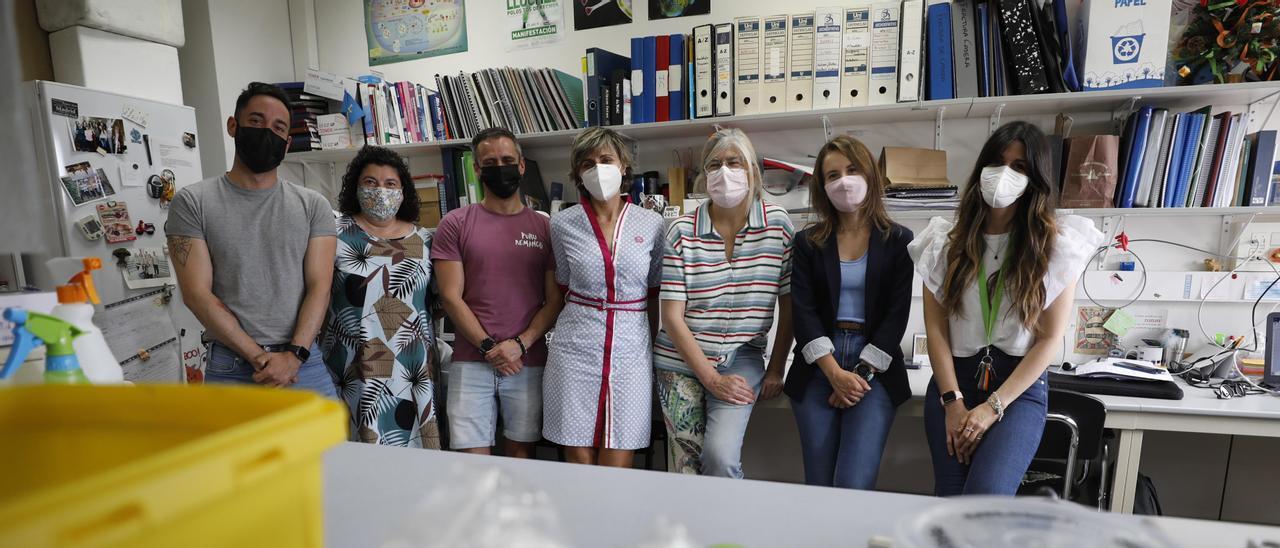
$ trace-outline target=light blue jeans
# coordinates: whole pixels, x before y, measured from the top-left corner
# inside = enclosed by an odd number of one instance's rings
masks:
[[[499,409],[502,417],[504,438],[521,443],[534,443],[542,440],[542,381],[544,368],[525,366],[515,375],[501,376],[491,363],[483,362],[455,361],[449,367],[447,395],[447,415],[449,427],[450,449],[456,450],[493,447],[496,443],[496,432]]]
[[[739,479],[743,477],[741,454],[744,437],[754,404],[738,405],[722,401],[706,390],[695,376],[680,372],[658,370],[656,375],[660,401],[668,434],[668,440],[678,472]],[[744,378],[758,398],[765,371],[764,354],[763,349],[744,344],[729,355],[716,369],[722,375],[738,375]]]
[[[806,484],[868,490],[874,489],[882,456],[896,411],[886,388],[874,377],[869,383],[871,390],[853,407],[842,409],[831,406],[829,400],[834,388],[821,370],[814,372],[801,399],[791,399],[800,437]],[[848,369],[857,364],[866,340],[860,332],[838,331],[833,340],[836,349],[833,356],[842,367]],[[797,363],[794,367],[816,367]]]
[[[241,357],[228,347],[220,343],[212,342],[209,349],[204,382],[208,384],[245,384],[256,385],[252,375],[257,371],[250,361]],[[313,343],[310,349],[310,355],[307,361],[301,365],[297,374],[298,382],[288,388],[311,390],[324,396],[337,399],[336,385],[323,360],[323,355],[318,345]]]

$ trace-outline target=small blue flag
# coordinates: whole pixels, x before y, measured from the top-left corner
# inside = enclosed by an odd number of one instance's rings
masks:
[[[349,124],[353,124],[366,114],[364,112],[354,98],[349,92],[344,92],[344,95],[341,110],[345,114]]]

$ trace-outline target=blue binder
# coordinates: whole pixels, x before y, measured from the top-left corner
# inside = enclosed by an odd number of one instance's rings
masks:
[[[927,71],[928,82],[926,99],[931,100],[951,99],[955,97],[954,64],[952,45],[951,3],[939,3],[928,6],[927,17],[928,30],[926,34],[928,43],[927,58],[928,62]]]
[[[1188,113],[1187,123],[1185,129],[1185,133],[1181,143],[1180,162],[1178,173],[1177,195],[1173,207],[1185,207],[1189,191],[1200,140],[1200,135],[1203,131],[1203,126],[1206,115],[1198,113]]]
[[[680,89],[669,91],[669,120],[685,120],[685,104],[686,88],[683,84],[683,78],[680,78]],[[669,70],[679,67],[682,71],[685,64],[685,46],[684,35],[679,33],[670,35],[670,47]]]
[[[631,60],[627,57],[616,54],[600,48],[588,48],[585,53],[588,58],[588,72],[586,85],[587,95],[587,121],[589,126],[596,126],[609,125],[609,105],[603,103],[601,95],[601,88],[610,85],[609,78],[614,70],[630,70]]]
[[[976,3],[976,25],[978,29],[978,49],[980,53],[979,64],[979,77],[978,81],[980,98],[993,96],[991,46],[988,6],[985,2]]]
[[[1247,137],[1253,144],[1252,158],[1248,168],[1249,192],[1249,201],[1247,205],[1254,206],[1268,206],[1271,183],[1271,169],[1274,164],[1276,154],[1277,134],[1276,130],[1262,130]]]
[[[1140,182],[1141,167],[1144,160],[1153,108],[1149,106],[1144,106],[1134,115],[1133,132],[1128,142],[1126,167],[1123,172],[1122,184],[1117,206],[1121,208],[1132,208]]]
[[[656,121],[656,36],[648,36],[643,38],[643,95],[640,99],[644,102],[643,111],[643,118],[642,122],[651,123]],[[635,107],[633,98],[633,108]]]
[[[641,86],[637,86],[634,80],[629,91],[632,95],[631,114],[631,123],[643,123],[645,118],[643,94],[652,92],[643,79],[645,46],[643,37],[633,37],[631,41],[631,72],[633,81],[637,76],[641,76]],[[642,94],[637,95],[634,92],[637,87],[643,87]]]

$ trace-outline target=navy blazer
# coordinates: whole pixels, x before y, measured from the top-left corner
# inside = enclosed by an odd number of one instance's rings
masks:
[[[913,275],[913,262],[907,251],[907,245],[913,238],[913,233],[902,225],[893,224],[888,238],[884,239],[880,230],[873,226],[869,237],[868,258],[866,272],[864,337],[871,344],[893,357],[890,367],[876,377],[887,390],[895,407],[911,397],[901,344],[910,315]],[[795,342],[794,359],[785,381],[784,390],[791,397],[800,399],[813,374],[822,374],[819,366],[805,362],[802,351],[811,341],[824,337],[834,338],[841,279],[837,238],[834,231],[823,246],[817,247],[809,240],[810,228],[795,235],[793,247],[791,293]]]

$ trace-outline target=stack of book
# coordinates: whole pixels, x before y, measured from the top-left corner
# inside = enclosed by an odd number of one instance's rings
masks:
[[[567,130],[580,128],[584,117],[582,101],[582,82],[577,78],[555,69],[501,68],[448,76],[436,75],[436,82],[443,107],[445,139],[466,139],[489,127],[503,126],[518,134]]]
[[[361,81],[348,81],[346,92],[353,96],[364,115],[362,122],[353,123],[357,133],[353,137],[353,143],[383,145],[427,142],[444,139],[444,127],[441,123],[440,98],[435,92],[412,82],[383,82],[377,79],[366,78]]]
[[[309,94],[303,91],[304,82],[287,82],[275,84],[284,90],[289,97],[292,108],[292,125],[290,131],[290,151],[304,151],[319,150],[321,146],[321,138],[316,117],[328,114],[330,105],[327,99]]]

